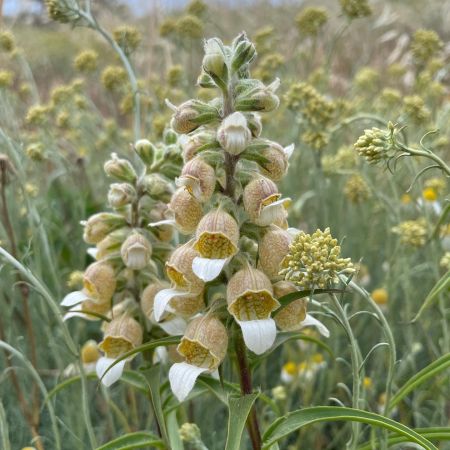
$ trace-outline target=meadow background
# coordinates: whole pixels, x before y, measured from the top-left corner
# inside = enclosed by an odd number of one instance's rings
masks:
[[[281,191],[293,199],[289,224],[309,232],[328,227],[342,243],[343,254],[359,264],[357,279],[384,311],[397,344],[396,390],[428,364],[450,353],[449,290],[444,288],[416,322],[410,323],[433,287],[450,268],[448,198],[448,181],[440,170],[429,170],[416,180],[416,175],[429,164],[421,158],[401,158],[394,167],[371,166],[352,147],[365,128],[386,128],[388,120],[405,127],[403,135],[409,146],[418,148],[420,139],[430,130],[440,129],[423,142],[445,161],[450,162],[449,42],[450,2],[437,0],[370,0],[371,14],[351,19],[343,12],[339,1],[287,1],[133,2],[93,1],[93,10],[100,25],[111,32],[124,24],[139,31],[137,46],[129,55],[141,90],[141,136],[159,143],[172,114],[163,100],[178,104],[194,96],[208,100],[208,92],[195,86],[203,54],[202,39],[217,36],[228,43],[243,29],[255,43],[258,54],[251,73],[267,83],[279,76],[281,107],[264,121],[265,134],[285,146],[293,142],[297,146]],[[89,449],[89,432],[94,434],[99,445],[125,432],[156,428],[146,398],[129,383],[105,390],[92,378],[66,387],[51,397],[55,420],[43,399],[62,379],[74,356],[68,351],[60,322],[48,303],[56,304],[79,283],[79,273],[90,263],[79,222],[105,208],[108,185],[102,166],[112,152],[129,157],[133,134],[133,101],[127,76],[112,47],[94,30],[51,21],[42,2],[5,2],[0,29],[0,245],[46,286],[47,298],[3,257],[0,267],[0,339],[16,350],[3,347],[0,357],[0,432],[4,450],[31,446],[33,437],[40,434],[45,448],[54,448],[52,426],[59,427],[64,449]],[[291,342],[274,352],[257,373],[255,383],[277,403],[280,413],[310,405],[351,404],[352,373],[348,365],[350,347],[340,326],[324,318],[331,331],[327,352],[317,345]],[[413,428],[450,427],[450,382],[448,368],[405,397],[391,412],[393,418]],[[211,450],[224,449],[226,410],[209,394],[178,415],[179,423],[194,422],[200,427],[205,445]],[[320,424],[294,435],[280,448],[303,449],[343,449],[349,434],[348,424]],[[364,365],[364,409],[378,413],[383,406],[387,354],[382,346],[371,352]],[[382,329],[360,297],[348,295],[345,300],[352,315],[351,324],[363,356],[384,339]],[[98,324],[73,320],[68,323],[70,335],[78,348],[89,339],[102,340]],[[303,13],[310,7],[325,8],[318,23]],[[274,420],[272,411],[260,410],[263,423]],[[413,219],[418,229],[395,227]],[[415,34],[423,28],[437,34],[425,37]],[[282,385],[288,396],[272,391]],[[450,444],[441,441],[439,449],[450,449]],[[397,448],[418,448],[401,444]]]

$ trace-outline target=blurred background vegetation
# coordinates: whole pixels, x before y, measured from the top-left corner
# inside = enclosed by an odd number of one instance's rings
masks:
[[[439,170],[428,171],[413,184],[414,176],[428,164],[414,157],[400,160],[392,174],[387,168],[370,166],[356,155],[353,144],[366,128],[374,126],[384,129],[389,120],[402,126],[408,143],[415,148],[424,134],[438,127],[439,133],[429,135],[424,142],[445,160],[450,161],[449,43],[450,1],[433,0],[372,0],[367,14],[354,14],[342,8],[351,1],[192,1],[133,1],[95,0],[92,7],[97,21],[112,34],[129,56],[138,78],[142,110],[141,136],[159,142],[171,115],[163,100],[178,104],[194,96],[208,100],[210,92],[195,86],[203,53],[202,39],[217,36],[227,43],[243,29],[255,43],[259,55],[251,73],[268,83],[279,76],[281,107],[264,122],[265,136],[284,144],[297,145],[282,191],[293,199],[289,224],[308,231],[329,226],[336,237],[342,240],[343,254],[361,262],[357,279],[384,309],[399,347],[396,387],[430,362],[450,351],[448,292],[443,292],[436,304],[415,324],[409,323],[436,282],[450,267],[450,220],[441,214],[448,204],[448,182]],[[2,197],[0,244],[44,282],[56,302],[77,285],[77,275],[89,262],[79,222],[103,207],[108,185],[101,167],[112,151],[127,156],[133,139],[133,100],[126,73],[112,48],[93,30],[50,21],[43,1],[4,1],[0,45],[0,158]],[[292,343],[272,355],[258,373],[255,384],[268,392],[282,384],[289,393],[287,399],[278,399],[281,412],[309,404],[329,404],[332,396],[347,405],[351,374],[345,362],[335,357],[349,358],[345,335],[329,320],[333,335],[328,343],[334,358],[320,348]],[[62,341],[62,333],[39,294],[8,266],[0,266],[0,337],[29,358],[49,391],[54,387],[73,358]],[[89,381],[87,393],[93,426],[99,443],[123,432],[154,427],[145,398],[138,397],[128,385],[107,391],[99,388],[96,381]],[[31,432],[11,385],[10,371],[16,373],[26,397],[24,401],[34,412],[38,394],[30,386],[31,373],[6,353],[0,355],[0,394],[13,449],[30,444]],[[396,418],[414,427],[449,426],[450,379],[444,374],[407,399],[395,412]],[[55,409],[65,448],[88,448],[86,421],[80,409],[80,389],[75,385],[55,396]],[[223,448],[225,411],[209,397],[199,411],[192,408],[185,420],[194,421],[205,431],[204,440],[211,450]],[[382,404],[385,378],[385,353],[380,348],[368,360],[365,368],[367,409],[377,412]],[[286,443],[296,449],[340,449],[349,429],[333,424],[326,434],[307,432]],[[363,313],[351,322],[364,355],[383,337],[376,321]],[[96,324],[72,321],[70,328],[74,341],[80,345],[88,339],[102,338]],[[53,448],[48,409],[42,408],[35,432],[42,435],[47,448]],[[349,307],[353,313],[365,309],[362,299],[349,296]],[[27,320],[34,324],[34,344],[25,331]],[[133,414],[122,415],[125,404]],[[291,375],[284,385],[280,374]],[[419,221],[396,229],[407,221]]]

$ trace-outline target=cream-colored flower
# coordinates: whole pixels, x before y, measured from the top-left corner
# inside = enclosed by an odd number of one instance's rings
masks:
[[[177,348],[178,353],[183,356],[184,362],[174,364],[169,371],[169,379],[173,393],[180,401],[184,400],[192,389],[198,376],[205,372],[213,372],[217,369],[226,355],[228,343],[228,337],[226,329],[219,319],[212,315],[199,316],[190,322],[182,339]]]
[[[271,225],[260,241],[258,251],[258,267],[271,279],[278,278],[282,263],[289,251],[289,246],[292,241],[293,237],[288,231],[274,225]]]
[[[117,363],[111,369],[107,370],[116,360],[129,351],[141,345],[143,338],[143,331],[141,326],[136,320],[127,315],[123,315],[110,321],[106,327],[103,340],[99,345],[100,350],[106,355],[98,359],[96,367],[97,375],[101,380],[104,385],[109,386],[115,382],[121,377],[127,359],[125,359]]]
[[[142,270],[149,264],[152,253],[152,246],[148,239],[146,239],[140,232],[132,232],[123,243],[121,247],[121,256],[124,263],[129,269],[136,270]]]
[[[244,190],[243,197],[244,207],[251,221],[257,225],[262,226],[267,226],[271,224],[283,221],[287,217],[286,208],[290,204],[290,199],[281,199],[281,196],[275,183],[267,178],[259,177],[248,183]]]
[[[276,326],[274,320],[270,317],[272,312],[280,306],[279,302],[274,298],[272,285],[268,277],[261,271],[253,268],[249,265],[235,273],[229,281],[227,287],[227,296],[228,310],[235,319],[241,328],[246,346],[256,354],[261,354],[271,347],[276,337]]]
[[[251,132],[247,125],[247,121],[244,115],[238,111],[225,118],[217,132],[217,139],[224,150],[233,155],[237,155],[243,152],[251,140]]]
[[[203,215],[202,207],[199,201],[192,195],[189,192],[185,187],[180,187],[173,195],[169,205],[169,209],[174,215],[175,222],[179,231],[183,234],[190,234],[194,232]]]
[[[216,181],[215,173],[214,169],[199,157],[196,157],[185,164],[182,170],[181,175],[176,181],[176,185],[179,187],[185,187],[189,192],[192,195],[200,202],[204,202],[208,201],[214,192]]]
[[[196,234],[196,239],[193,247],[200,254],[193,261],[193,270],[196,275],[204,281],[210,281],[218,276],[229,259],[238,252],[239,228],[235,219],[229,214],[219,208],[210,212],[203,217],[197,227]]]
[[[263,175],[274,181],[280,181],[286,173],[288,168],[288,162],[294,150],[294,143],[284,148],[280,144],[271,141],[267,141],[267,147],[263,148],[260,153],[267,161],[261,165],[261,171]]]

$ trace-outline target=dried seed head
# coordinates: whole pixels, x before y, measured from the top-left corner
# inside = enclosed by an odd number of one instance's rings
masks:
[[[181,187],[173,194],[168,208],[173,212],[178,229],[183,234],[190,234],[194,232],[203,215],[203,210],[201,204],[195,197],[190,194],[186,188]]]
[[[238,251],[239,229],[237,222],[231,215],[220,209],[216,209],[205,215],[197,226],[196,235],[196,240],[194,247],[199,253],[201,257],[215,259],[224,259],[232,256]]]
[[[242,321],[268,319],[271,313],[279,307],[279,303],[273,296],[272,284],[267,276],[259,270],[255,269],[248,265],[233,275],[228,284],[227,289],[227,293],[228,311],[238,320]]]
[[[111,232],[126,225],[126,221],[124,217],[120,215],[111,213],[103,213],[105,212],[95,214],[89,218],[86,222],[81,222],[84,226],[84,231],[83,238],[86,243],[91,244],[97,244]]]
[[[192,266],[193,259],[199,255],[192,247],[189,242],[175,249],[166,264],[166,273],[170,280],[174,283],[176,287],[182,290],[186,290],[194,293],[198,293],[202,291],[205,283],[193,273]]]
[[[217,132],[217,139],[224,150],[233,155],[237,155],[244,151],[251,139],[251,132],[247,125],[247,121],[244,115],[239,112],[235,112],[224,119]]]
[[[271,279],[277,278],[283,261],[289,251],[289,246],[292,241],[292,236],[285,230],[276,226],[271,226],[267,232],[264,235],[259,244],[259,258],[258,260],[259,268]]]
[[[83,291],[91,300],[97,303],[106,303],[110,301],[116,289],[116,279],[113,268],[105,263],[96,262],[90,265],[86,270],[83,277]]]
[[[189,192],[192,195],[201,202],[205,202],[208,201],[214,192],[216,181],[215,172],[213,168],[199,157],[196,157],[185,164],[182,170],[181,175],[176,181],[178,187],[184,186]]]
[[[200,367],[204,367],[211,371],[216,370],[224,358],[226,354],[228,343],[228,337],[226,329],[219,319],[212,315],[199,316],[190,322],[182,339],[176,350],[185,358],[187,363]]]
[[[99,344],[99,348],[103,351],[108,358],[117,358],[141,344],[143,337],[143,331],[140,324],[136,320],[131,317],[123,314],[121,317],[113,319],[106,327],[103,341]]]
[[[243,197],[244,207],[251,221],[257,225],[262,226],[267,226],[273,223],[282,223],[286,216],[285,206],[288,200],[280,201],[281,196],[275,183],[267,178],[259,177],[248,183],[244,190]]]
[[[89,340],[82,346],[81,351],[81,360],[83,364],[87,364],[95,362],[99,359],[100,355],[100,354],[97,342],[94,340]]]
[[[133,270],[140,270],[144,268],[149,264],[152,253],[152,245],[143,235],[135,231],[131,233],[127,239],[123,243],[121,247],[121,256],[124,263],[127,267]]]

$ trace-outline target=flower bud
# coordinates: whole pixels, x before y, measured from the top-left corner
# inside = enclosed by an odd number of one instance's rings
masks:
[[[105,258],[114,254],[118,254],[120,252],[120,248],[122,244],[128,235],[130,231],[129,227],[125,227],[115,230],[110,233],[103,239],[97,244],[97,252],[95,256],[96,260],[100,261]]]
[[[203,59],[202,66],[203,70],[214,80],[218,80],[222,84],[226,83],[228,76],[228,70],[225,61],[225,57],[223,45],[221,41],[217,38],[213,38],[205,41],[204,48],[205,54]]]
[[[193,259],[198,255],[189,243],[187,243],[175,249],[166,264],[166,271],[167,275],[177,288],[195,293],[198,293],[202,291],[205,283],[193,273],[192,266]]]
[[[229,281],[227,287],[227,295],[228,311],[239,321],[245,321],[266,319],[270,317],[271,312],[277,309],[280,305],[273,295],[272,285],[268,277],[263,272],[248,266],[235,273]]]
[[[168,201],[173,194],[173,190],[172,186],[165,178],[160,175],[156,173],[151,173],[153,174],[146,175],[139,181],[139,185],[143,192],[147,193],[151,197],[163,201]]]
[[[143,235],[137,232],[133,232],[124,242],[121,247],[121,256],[124,263],[127,267],[133,270],[142,270],[149,264],[152,252],[152,245]]]
[[[243,201],[245,210],[249,216],[250,220],[257,225],[262,226],[267,226],[273,223],[282,223],[287,214],[285,208],[289,203],[289,199],[280,199],[281,196],[275,183],[267,178],[261,177],[253,180],[245,187],[243,195]]]
[[[252,136],[256,138],[259,137],[262,131],[262,124],[260,115],[257,113],[249,113],[245,115],[247,119],[247,124],[252,134]]]
[[[259,244],[259,252],[258,267],[271,279],[278,278],[281,265],[289,250],[289,246],[292,241],[292,236],[284,229],[272,225],[264,235]]]
[[[217,108],[214,107],[198,100],[189,100],[177,107],[172,107],[175,113],[172,118],[171,122],[171,126],[177,133],[186,134],[196,129],[200,126],[211,122],[219,118],[219,114]]]
[[[106,327],[103,341],[99,344],[99,348],[103,351],[108,358],[117,358],[141,344],[143,337],[143,332],[140,324],[134,319],[126,315],[122,315],[121,317],[113,319]]]
[[[134,149],[142,161],[148,166],[152,165],[154,158],[156,150],[155,146],[147,139],[142,139],[135,142]]]
[[[247,121],[244,115],[238,111],[225,118],[217,132],[217,139],[224,150],[233,155],[237,155],[244,151],[251,139],[251,133],[247,125]]]
[[[216,181],[215,172],[213,168],[199,157],[196,157],[185,164],[182,170],[181,175],[176,181],[176,185],[180,187],[183,186],[200,202],[204,202],[208,201],[214,192]]]
[[[244,32],[233,42],[233,53],[231,63],[231,68],[233,72],[237,72],[244,66],[249,64],[256,56],[256,50],[254,45],[246,36]]]
[[[203,210],[201,205],[198,200],[189,193],[188,190],[183,187],[177,190],[173,195],[168,208],[174,213],[176,223],[179,230],[182,234],[190,234],[194,232],[203,215]]]
[[[198,224],[196,232],[196,240],[193,248],[197,250],[201,257],[215,259],[228,258],[232,256],[238,251],[239,229],[237,222],[231,215],[220,209],[216,209],[206,214]]]
[[[116,153],[111,153],[111,159],[107,161],[104,165],[104,170],[107,176],[119,179],[119,180],[133,183],[137,180],[137,175],[133,167],[129,161],[125,159],[118,158]]]
[[[237,111],[255,111],[268,112],[276,109],[279,105],[279,98],[275,94],[276,89],[279,87],[279,79],[277,79],[268,86],[265,86],[261,83],[250,90],[244,92],[236,98],[235,107]]]
[[[97,262],[88,266],[83,277],[83,292],[93,301],[99,303],[106,303],[110,301],[116,289],[116,278],[112,267],[104,263]]]
[[[364,157],[369,163],[374,164],[392,157],[395,151],[394,137],[393,139],[394,131],[393,127],[386,131],[374,127],[371,129],[367,129],[364,131],[364,135],[360,136],[354,146],[360,156]]]
[[[203,71],[202,71],[197,80],[197,85],[203,88],[207,89],[211,88],[215,88],[217,87],[212,78],[212,77]]]
[[[193,158],[199,150],[203,149],[201,148],[212,146],[216,139],[215,133],[211,130],[203,130],[193,135],[188,137],[182,141],[183,159],[185,163]]]
[[[182,339],[177,348],[178,353],[184,357],[186,362],[195,366],[206,368],[211,371],[216,370],[224,358],[226,354],[228,343],[228,337],[226,327],[214,316],[209,314],[194,319],[190,322]]]
[[[109,233],[117,229],[126,225],[126,221],[124,217],[118,214],[106,213],[97,213],[89,218],[86,222],[82,223],[84,226],[84,231],[83,238],[86,243],[91,244],[96,244],[106,237]]]
[[[136,199],[136,192],[134,188],[131,184],[125,183],[112,183],[110,187],[108,194],[108,201],[111,207],[115,208],[119,208],[131,203]]]
[[[268,161],[261,164],[261,173],[274,181],[279,181],[286,174],[288,167],[288,160],[293,150],[293,146],[291,146],[284,148],[276,142],[267,141],[267,147],[263,148],[259,154]]]
[[[176,132],[173,130],[169,128],[166,128],[163,133],[163,141],[165,145],[171,145],[176,144],[178,140],[178,136]]]
[[[83,364],[87,364],[95,362],[99,359],[100,355],[97,342],[93,340],[88,340],[83,346],[81,349],[81,360]]]

